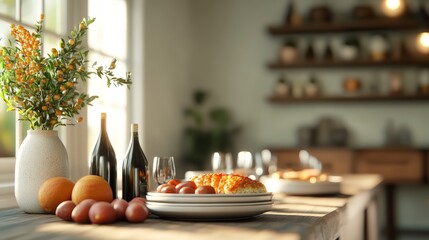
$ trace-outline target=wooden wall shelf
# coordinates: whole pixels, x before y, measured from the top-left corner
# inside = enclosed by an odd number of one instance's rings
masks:
[[[323,61],[313,60],[315,61],[302,60],[289,63],[283,63],[279,62],[269,63],[268,66],[271,69],[297,68],[311,68],[340,67],[370,67],[393,66],[416,66],[414,67],[423,66],[429,66],[429,57],[414,57],[412,58],[390,59],[383,61],[364,60],[344,61],[340,61],[336,60],[332,61]]]
[[[383,101],[387,102],[394,101],[429,101],[429,95],[340,95],[336,96],[326,96],[304,97],[292,97],[270,96],[267,100],[272,103],[285,104],[301,103],[328,102],[351,102],[374,101]]]
[[[294,26],[283,25],[269,26],[268,30],[270,34],[275,35],[293,34],[298,33],[300,34],[305,33],[316,33],[343,32],[357,31],[386,30],[415,30],[422,27],[426,26],[417,19],[413,18],[374,18],[376,19],[360,20],[340,22],[303,24],[302,25]]]
[[[417,16],[410,16],[400,18],[387,18],[381,17],[365,20],[335,21],[327,23],[305,23],[294,26],[282,24],[268,26],[268,30],[271,35],[278,36],[287,36],[293,34],[341,33],[362,31],[362,34],[366,35],[372,31],[389,30],[414,31],[422,30],[429,24],[421,21]],[[324,68],[328,69],[333,68],[363,68],[368,70],[372,69],[405,67],[410,68],[420,68],[429,66],[429,55],[418,54],[416,55],[410,53],[399,58],[388,57],[384,60],[380,61],[375,61],[368,58],[346,61],[335,59],[331,60],[305,59],[300,59],[289,63],[281,61],[277,59],[267,64],[268,68],[274,70],[286,70],[310,68]],[[393,96],[389,95],[335,95],[331,96],[327,96],[311,97],[303,97],[297,98],[272,96],[268,98],[269,102],[283,104],[309,102],[349,102],[372,101],[429,101],[429,95],[397,95]]]

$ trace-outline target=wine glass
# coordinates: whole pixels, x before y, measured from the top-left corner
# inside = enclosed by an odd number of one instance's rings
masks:
[[[156,156],[155,158],[154,156],[153,167],[153,176],[156,183],[157,181],[158,185],[160,185],[166,183],[171,180],[174,179],[176,173],[174,159],[172,156],[168,157],[160,157]]]
[[[231,173],[233,169],[233,166],[232,157],[231,153],[226,153],[215,152],[212,156],[212,168],[213,172],[224,173]]]
[[[267,173],[265,174],[269,175],[277,171],[278,170],[277,163],[277,159],[276,155],[272,154],[271,150],[265,149],[261,151],[261,155],[262,161],[266,168],[267,168]]]
[[[241,172],[241,174],[245,175],[252,179],[258,179],[267,172],[265,169],[261,154],[256,154],[254,157],[251,152],[247,151],[242,151],[238,153],[237,160],[237,165],[239,173]]]
[[[241,151],[238,153],[237,160],[237,169],[239,173],[252,178],[255,178],[254,173],[254,162],[253,157],[251,152],[247,151]]]

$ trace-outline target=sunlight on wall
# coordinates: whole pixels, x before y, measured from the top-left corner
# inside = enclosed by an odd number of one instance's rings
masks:
[[[98,64],[108,66],[113,58],[117,59],[115,74],[121,77],[125,77],[125,72],[129,70],[126,64],[127,52],[127,21],[126,0],[107,0],[100,4],[100,2],[95,0],[89,0],[88,4],[89,17],[97,19],[90,28],[88,36],[88,44],[91,51],[89,56],[90,64],[96,60]],[[127,114],[127,95],[130,93],[126,87],[113,87],[107,88],[104,80],[100,80],[95,75],[93,81],[88,81],[88,91],[90,95],[96,95],[100,97],[93,102],[94,106],[88,106],[88,156],[90,156],[100,131],[100,112],[107,112],[107,131],[111,142],[116,154],[118,175],[118,188],[120,188],[122,161],[125,154],[129,139],[129,130]]]

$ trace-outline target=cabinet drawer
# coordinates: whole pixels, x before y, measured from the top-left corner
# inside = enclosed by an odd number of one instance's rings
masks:
[[[344,149],[307,149],[307,151],[321,161],[323,169],[323,171],[332,174],[343,174],[352,172],[352,162],[353,154],[352,150]],[[297,170],[301,169],[299,158],[299,150],[273,150],[272,152],[277,156],[278,168],[283,169],[292,169]]]
[[[384,181],[392,183],[399,182],[421,182],[423,179],[423,152],[412,150],[364,150],[356,152],[356,173],[372,173],[379,174],[383,177]]]
[[[395,192],[396,200],[396,219],[399,230],[400,229],[426,230],[429,229],[429,222],[428,218],[429,214],[429,187],[426,185],[405,184],[407,185],[402,185],[396,186]],[[428,239],[426,235],[426,238],[420,238],[423,239]]]

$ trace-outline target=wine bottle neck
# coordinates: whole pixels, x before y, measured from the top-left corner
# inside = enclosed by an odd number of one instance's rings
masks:
[[[132,137],[134,142],[138,142],[139,141],[138,136],[138,132],[132,132]]]
[[[131,125],[131,136],[133,141],[137,141],[138,143],[138,124],[134,123],[132,124]]]
[[[107,119],[103,118],[102,117],[100,125],[101,127],[100,135],[102,135],[106,136],[107,134],[107,127],[106,120]]]

